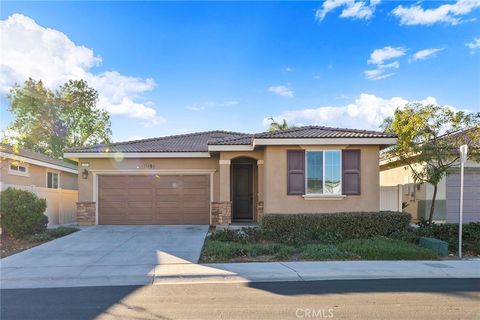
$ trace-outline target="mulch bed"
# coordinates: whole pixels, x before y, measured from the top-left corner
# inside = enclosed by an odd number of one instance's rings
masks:
[[[1,243],[0,245],[1,249],[1,253],[0,257],[3,258],[14,254],[42,244],[43,242],[31,242],[25,239],[16,239],[6,234],[1,234]]]

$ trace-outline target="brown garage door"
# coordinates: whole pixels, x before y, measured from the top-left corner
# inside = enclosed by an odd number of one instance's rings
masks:
[[[209,224],[210,196],[210,177],[206,175],[106,175],[98,177],[98,196],[99,224]]]

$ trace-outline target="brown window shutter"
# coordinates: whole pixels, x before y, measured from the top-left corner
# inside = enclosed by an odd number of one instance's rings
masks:
[[[303,195],[305,192],[305,154],[304,150],[287,150],[287,195]]]
[[[360,195],[361,193],[360,162],[361,164],[361,154],[360,150],[342,150],[342,190],[344,195]]]

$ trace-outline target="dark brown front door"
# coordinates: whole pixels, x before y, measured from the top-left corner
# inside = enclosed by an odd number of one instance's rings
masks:
[[[252,165],[248,164],[234,164],[233,167],[233,209],[233,220],[253,220],[253,215],[252,205],[253,199],[252,176]]]

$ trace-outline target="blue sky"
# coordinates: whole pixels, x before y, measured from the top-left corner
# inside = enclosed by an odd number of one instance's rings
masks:
[[[67,78],[86,78],[101,94],[100,106],[111,112],[114,141],[216,129],[250,132],[264,131],[267,117],[285,118],[296,125],[310,124],[376,129],[382,118],[391,114],[395,107],[414,100],[450,105],[461,110],[480,111],[480,2],[472,0],[413,2],[338,0],[324,2],[12,2],[2,2],[1,15],[3,37],[1,71],[7,75],[0,80],[1,94],[1,129],[5,128],[11,120],[5,93],[10,85],[29,76],[43,79],[52,89]]]

